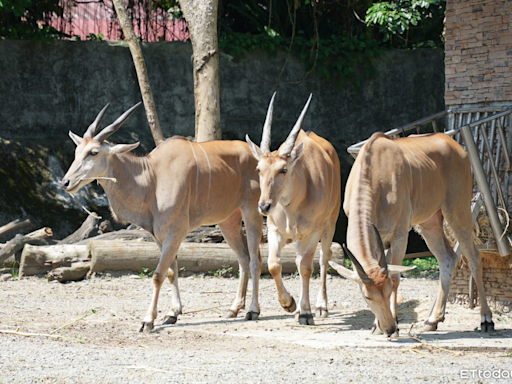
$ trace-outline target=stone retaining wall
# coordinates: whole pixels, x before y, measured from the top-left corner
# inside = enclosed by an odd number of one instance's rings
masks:
[[[485,252],[481,252],[481,256],[483,267],[483,277],[488,303],[491,307],[503,312],[512,312],[512,285],[510,284],[512,276],[512,256],[501,258],[498,253]],[[466,259],[463,257],[459,263],[450,287],[449,300],[459,304],[469,304],[469,285],[470,271]],[[480,299],[476,293],[476,284],[475,291],[476,304],[479,305]]]

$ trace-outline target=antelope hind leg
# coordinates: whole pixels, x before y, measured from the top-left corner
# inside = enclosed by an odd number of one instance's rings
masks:
[[[230,247],[235,253],[238,259],[239,265],[239,284],[235,298],[231,306],[227,311],[224,317],[227,318],[236,318],[240,310],[244,308],[246,299],[250,268],[250,258],[246,239],[242,231],[242,219],[241,210],[237,209],[224,222],[219,223],[219,227],[226,241]]]
[[[319,263],[320,269],[320,279],[321,283],[320,289],[318,293],[315,312],[315,315],[320,318],[328,318],[328,308],[327,289],[326,285],[327,275],[328,263],[332,258],[332,253],[331,248],[335,225],[326,224],[326,228],[321,239],[321,247]]]
[[[178,319],[178,315],[182,314],[182,306],[180,297],[179,293],[178,282],[178,274],[179,272],[177,259],[175,259],[167,273],[167,276],[171,284],[171,291],[172,301],[171,308],[167,314],[165,315],[163,324],[166,325],[171,324],[175,324]]]
[[[262,237],[263,218],[256,209],[256,206],[251,204],[249,209],[242,209],[242,216],[246,227],[247,235],[246,241],[250,259],[249,263],[252,282],[252,299],[250,307],[245,318],[247,320],[257,320],[260,314],[259,295],[259,283],[262,266],[262,259],[260,253],[259,245]]]
[[[485,290],[483,280],[483,274],[480,253],[474,244],[472,234],[472,224],[470,211],[468,208],[465,212],[467,215],[457,216],[451,220],[447,220],[461,246],[462,251],[468,260],[471,273],[477,286],[478,294],[481,299],[480,307],[481,321],[481,332],[490,332],[494,331],[494,324],[492,320],[492,313],[487,303]]]

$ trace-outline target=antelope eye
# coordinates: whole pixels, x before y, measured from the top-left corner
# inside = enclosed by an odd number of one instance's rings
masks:
[[[279,172],[283,174],[287,173],[287,169],[285,168],[284,168]]]
[[[259,174],[260,172],[259,168],[256,168],[256,170]]]
[[[100,152],[97,150],[90,150],[92,151],[88,154],[91,156],[95,156]]]

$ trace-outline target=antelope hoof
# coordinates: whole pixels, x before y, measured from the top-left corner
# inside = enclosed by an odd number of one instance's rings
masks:
[[[167,317],[164,321],[162,325],[167,325],[171,324],[171,325],[176,323],[177,321],[177,316],[171,316]]]
[[[327,318],[328,316],[328,310],[324,307],[319,307],[317,308],[315,313],[316,317],[323,318]]]
[[[494,332],[495,330],[494,323],[491,321],[486,321],[482,323],[481,324],[481,332],[483,333],[490,332]]]
[[[399,329],[397,328],[395,332],[387,337],[391,338],[399,338]]]
[[[229,308],[224,316],[225,319],[234,318],[236,318],[237,317],[237,313],[234,311],[230,309]]]
[[[291,297],[291,303],[288,305],[287,306],[283,305],[282,306],[285,311],[289,313],[292,313],[296,311],[297,307],[296,308],[296,303],[293,297]]]
[[[298,317],[298,321],[300,325],[311,325],[311,326],[315,325],[314,321],[313,316],[310,312],[309,314],[300,314]]]
[[[425,321],[425,324],[423,328],[423,332],[427,332],[436,331],[437,329],[437,323],[429,322],[430,321]]]
[[[245,317],[245,320],[251,321],[252,320],[258,320],[259,316],[259,313],[250,311],[249,313],[248,311]]]
[[[153,322],[143,322],[141,327],[139,331],[140,332],[147,333],[145,334],[151,333],[154,327]]]

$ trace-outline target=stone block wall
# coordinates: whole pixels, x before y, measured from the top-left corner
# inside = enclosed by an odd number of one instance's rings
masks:
[[[512,312],[512,286],[511,282],[512,272],[512,256],[504,258],[500,257],[498,253],[486,252],[482,252],[481,257],[483,265],[483,275],[484,285],[487,297],[487,301],[490,306],[499,311],[506,312]],[[466,305],[469,301],[469,284],[470,272],[466,259],[462,258],[455,273],[450,287],[449,300],[456,303]],[[480,305],[480,298],[476,293],[476,284],[475,288],[476,305]]]
[[[502,0],[448,0],[446,8],[445,33],[445,102],[446,108],[458,107],[469,108],[512,106],[512,1]],[[512,257],[502,258],[496,253],[482,253],[484,281],[488,303],[495,308],[508,312],[512,310]],[[467,263],[463,259],[456,272],[450,290],[450,299],[461,304],[468,302],[470,272]]]
[[[448,0],[446,9],[445,34],[445,74],[446,78],[445,103],[447,107],[483,105],[489,106],[511,104],[512,98],[512,1],[502,0]]]

